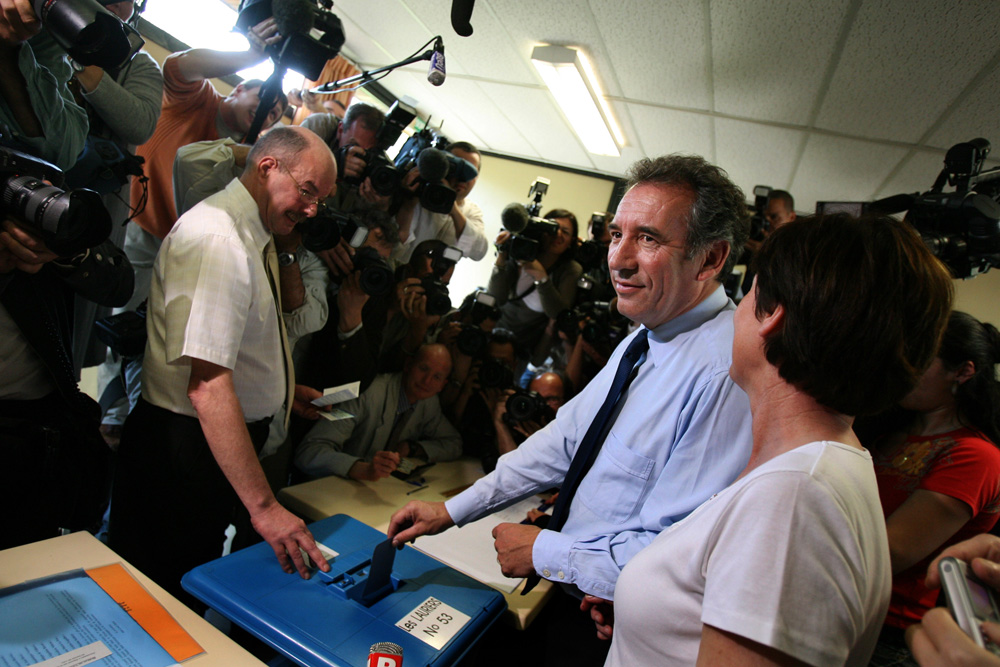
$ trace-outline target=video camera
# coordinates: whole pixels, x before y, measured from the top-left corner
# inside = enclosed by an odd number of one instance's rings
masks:
[[[373,189],[381,196],[390,196],[400,188],[405,173],[396,167],[385,151],[395,144],[402,132],[416,116],[416,110],[406,104],[396,101],[389,110],[382,126],[377,133],[375,146],[365,151],[362,157],[366,165],[364,172],[355,178],[344,176],[341,181],[348,185],[359,186],[366,178],[370,178]],[[347,154],[353,146],[342,146],[335,153],[338,173],[343,174]]]
[[[628,321],[613,308],[610,302],[591,301],[580,304],[573,308],[564,310],[558,314],[555,323],[557,331],[563,332],[570,341],[575,341],[578,335],[582,335],[584,340],[593,345],[609,345],[613,348],[627,333]]]
[[[326,62],[336,57],[343,45],[346,38],[341,20],[330,10],[333,4],[331,0],[242,0],[238,8],[238,15],[235,29],[245,34],[257,24],[273,16],[282,41],[268,47],[267,53],[275,63],[276,70],[286,68],[297,72],[312,80],[319,79]]]
[[[889,214],[907,211],[905,219],[914,227],[932,253],[944,262],[956,278],[970,278],[1000,265],[1000,167],[982,173],[982,166],[991,149],[990,142],[982,137],[953,145],[945,154],[945,166],[930,189],[923,193],[896,195],[872,202],[817,202],[817,214],[845,211],[856,216],[866,212]],[[946,183],[955,189],[951,192],[942,192]]]
[[[441,280],[448,270],[452,268],[463,255],[460,249],[448,246],[439,246],[430,251],[432,274],[422,278],[420,284],[427,299],[426,310],[428,315],[437,316],[446,314],[451,310],[452,306],[450,299],[448,287]]]
[[[0,145],[0,210],[27,224],[52,252],[61,257],[72,257],[105,241],[111,232],[112,224],[110,216],[99,195],[92,190],[80,189],[63,190],[59,187],[64,183],[63,173],[52,164],[24,153]],[[51,186],[42,180],[57,184]]]
[[[496,246],[499,252],[506,252],[511,259],[521,262],[530,262],[536,260],[541,251],[542,241],[546,236],[553,236],[559,233],[558,223],[538,217],[541,207],[542,198],[547,192],[550,180],[539,176],[532,184],[528,194],[530,201],[527,206],[516,203],[508,204],[501,213],[501,224],[511,235],[505,242]]]
[[[33,0],[33,8],[43,25],[73,60],[85,66],[96,65],[108,71],[120,68],[129,62],[145,43],[133,26],[126,24],[95,0]]]
[[[445,148],[449,143],[447,139],[425,128],[408,139],[393,162],[404,176],[408,172],[415,166],[419,169],[420,176],[416,193],[422,207],[432,212],[443,214],[450,213],[456,198],[456,191],[441,181],[448,180],[455,180],[459,182],[468,182],[478,177],[478,171],[471,163],[448,152]]]
[[[517,388],[513,394],[507,398],[504,419],[509,424],[515,424],[534,421],[535,422],[546,423],[555,418],[555,412],[548,404],[546,399],[538,393],[524,388]]]

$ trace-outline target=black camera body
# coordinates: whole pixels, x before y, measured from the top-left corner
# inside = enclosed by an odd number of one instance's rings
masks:
[[[359,187],[366,178],[370,178],[373,189],[381,196],[391,196],[399,190],[405,173],[388,157],[387,150],[394,145],[403,131],[416,116],[416,109],[396,100],[385,116],[385,120],[375,137],[375,146],[365,151],[362,158],[366,165],[364,173],[355,178],[345,177],[341,179],[343,183]],[[344,163],[351,146],[344,146],[335,151],[338,173],[344,174]]]
[[[387,263],[378,254],[374,248],[366,246],[357,249],[352,259],[355,271],[361,271],[360,284],[363,291],[370,296],[381,296],[389,293],[394,287],[394,273]]]
[[[478,377],[479,383],[482,388],[494,388],[505,389],[514,387],[514,378],[512,370],[503,362],[493,358],[487,358],[482,361],[478,371]]]
[[[542,198],[547,192],[550,183],[548,179],[539,176],[532,184],[529,190],[530,203],[526,206],[516,203],[510,204],[504,208],[501,217],[501,223],[505,230],[510,232],[510,236],[504,243],[497,245],[498,252],[506,252],[509,258],[519,262],[530,262],[537,259],[541,251],[543,239],[559,234],[559,223],[538,217]]]
[[[460,353],[470,357],[478,357],[485,353],[489,341],[489,337],[488,333],[475,324],[462,324],[461,329],[456,339],[456,345]]]
[[[421,279],[420,286],[424,289],[424,294],[427,300],[426,305],[426,314],[434,316],[439,316],[448,313],[452,308],[448,287],[436,277],[432,275]]]
[[[517,388],[513,394],[506,400],[506,412],[504,416],[505,420],[508,424],[517,424],[527,422],[533,422],[546,423],[555,417],[555,412],[548,404],[545,398],[536,392],[521,388]]]
[[[64,175],[55,165],[22,152],[0,145],[0,209],[26,224],[38,235],[52,252],[61,257],[72,257],[105,241],[110,234],[112,226],[110,216],[99,195],[94,191],[85,189],[63,190],[56,185],[46,184],[43,179],[62,186]]]
[[[331,249],[340,243],[341,239],[346,239],[349,245],[354,248],[359,248],[367,241],[368,229],[357,215],[352,213],[344,213],[328,207],[322,207],[315,217],[305,219],[298,223],[297,227],[301,234],[301,240],[303,247],[312,252],[319,252]]]
[[[147,301],[145,300],[133,311],[127,311],[95,321],[95,333],[99,340],[104,343],[114,352],[123,357],[134,358],[144,354],[147,340],[146,320],[147,314]]]
[[[589,240],[582,243],[577,247],[573,258],[581,265],[585,272],[590,272],[598,270],[607,265],[608,257],[608,248],[599,242],[594,240]]]
[[[312,0],[241,0],[235,30],[246,33],[261,21],[273,17],[283,38],[281,42],[268,47],[268,53],[277,66],[293,70],[312,80],[318,80],[327,61],[336,57],[344,43],[346,38],[341,20],[326,8],[333,3],[322,2],[322,8]]]
[[[754,186],[754,206],[750,218],[750,224],[749,239],[755,241],[762,242],[766,237],[769,230],[769,224],[766,218],[766,213],[772,190],[771,186],[760,185]]]
[[[107,70],[119,69],[129,62],[143,45],[144,41],[136,30],[113,14],[96,0],[33,0],[33,7],[37,16],[59,45],[77,62],[85,66],[95,65]]]
[[[628,321],[613,309],[610,302],[593,301],[580,304],[573,308],[562,311],[557,316],[555,325],[558,331],[563,332],[569,340],[575,341],[578,335],[582,336],[585,341],[593,345],[616,345],[627,333]]]

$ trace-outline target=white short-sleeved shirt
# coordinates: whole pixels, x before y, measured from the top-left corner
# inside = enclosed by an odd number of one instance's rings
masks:
[[[272,416],[282,404],[287,390],[276,305],[264,264],[263,251],[272,237],[260,218],[258,205],[240,181],[234,179],[224,190],[202,201],[179,219],[165,239],[156,258],[150,291],[147,325],[148,341],[143,365],[142,392],[146,401],[179,414],[197,416],[187,394],[192,357],[232,369],[234,386],[246,420],[255,421]]]
[[[887,610],[891,585],[888,545],[871,458],[867,452],[835,442],[813,442],[772,459],[715,496],[682,521],[667,529],[627,564],[617,582],[613,641],[606,666],[695,664],[698,654],[703,624],[750,639],[813,665],[867,665]]]

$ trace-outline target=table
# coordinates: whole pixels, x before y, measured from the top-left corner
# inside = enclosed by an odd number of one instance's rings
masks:
[[[0,589],[30,580],[78,568],[89,568],[121,562],[128,570],[201,646],[206,652],[185,662],[185,667],[198,667],[263,666],[265,665],[156,584],[87,532],[78,532],[22,546],[0,551]]]
[[[443,501],[470,485],[483,474],[480,462],[474,459],[462,459],[457,461],[437,463],[423,473],[425,489],[391,476],[375,482],[362,482],[331,476],[288,487],[280,491],[278,499],[285,507],[313,522],[337,514],[346,514],[382,532],[387,531],[391,514],[411,500]],[[552,593],[552,583],[544,579],[524,597],[520,593],[523,583],[511,593],[503,592],[508,608],[503,619],[521,631],[527,628],[540,611]]]

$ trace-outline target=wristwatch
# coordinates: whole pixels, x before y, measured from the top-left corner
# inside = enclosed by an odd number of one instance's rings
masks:
[[[278,253],[277,258],[279,267],[287,267],[297,262],[297,255],[293,253],[284,252]]]

